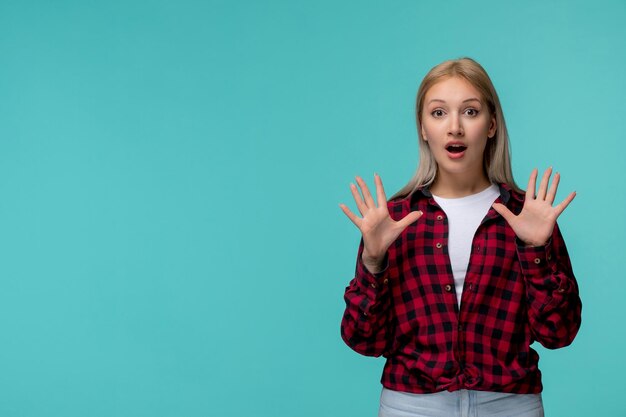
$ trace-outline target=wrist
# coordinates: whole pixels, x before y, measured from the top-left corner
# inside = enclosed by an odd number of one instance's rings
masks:
[[[525,247],[540,247],[545,246],[546,242],[546,241],[541,242],[537,241],[528,241],[524,240],[522,241]]]
[[[371,265],[382,264],[383,260],[384,260],[385,254],[384,253],[379,255],[372,255],[367,252],[368,251],[364,249],[361,257],[364,264]]]
[[[529,248],[538,248],[545,247],[548,243],[551,240],[549,239],[543,242],[538,240],[523,239],[518,236],[516,236],[515,240],[518,247]]]
[[[377,274],[383,271],[386,267],[386,253],[380,256],[370,256],[364,252],[361,256],[361,260],[363,264],[368,271],[373,274]]]
[[[382,264],[372,264],[366,263],[364,260],[363,264],[364,266],[367,270],[369,272],[372,274],[377,274],[381,272],[382,272],[383,268]]]

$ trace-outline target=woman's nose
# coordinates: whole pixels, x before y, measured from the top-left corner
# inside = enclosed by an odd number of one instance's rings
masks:
[[[449,133],[454,136],[462,136],[464,132],[463,129],[460,117],[456,115],[452,115],[450,118]]]

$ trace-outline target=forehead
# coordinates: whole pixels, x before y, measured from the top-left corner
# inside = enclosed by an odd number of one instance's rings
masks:
[[[466,79],[459,77],[449,77],[438,81],[428,89],[425,95],[425,103],[428,104],[430,100],[442,100],[448,102],[461,102],[469,98],[476,98],[482,101],[482,96],[479,90],[468,81]]]

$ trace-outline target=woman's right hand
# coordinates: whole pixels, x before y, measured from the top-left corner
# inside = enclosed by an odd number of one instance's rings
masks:
[[[382,182],[379,176],[375,173],[375,181],[378,206],[376,204],[367,186],[361,177],[357,176],[356,180],[364,197],[362,198],[355,184],[350,184],[351,191],[362,218],[357,217],[344,203],[339,205],[348,218],[358,227],[362,234],[364,243],[364,247],[362,255],[363,262],[370,272],[378,272],[382,267],[382,263],[388,248],[394,242],[404,229],[422,216],[422,211],[413,211],[400,220],[395,222],[390,216],[387,205],[387,201]]]

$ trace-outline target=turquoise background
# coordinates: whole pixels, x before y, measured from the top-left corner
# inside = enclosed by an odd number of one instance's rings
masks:
[[[544,400],[548,417],[624,416],[625,330],[624,230],[624,114],[626,47],[626,1],[480,2],[360,1],[14,1],[2,0],[0,12],[0,416],[375,416],[383,360],[359,356],[343,344],[339,335],[344,289],[353,275],[359,233],[338,208],[339,201],[354,207],[348,186],[357,173],[371,182],[375,171],[381,174],[389,196],[406,183],[418,162],[413,110],[416,89],[429,68],[446,59],[469,55],[484,64],[500,94],[511,135],[514,170],[518,183],[525,187],[531,168],[552,165],[563,175],[559,198],[576,189],[578,196],[560,219],[583,297],[583,326],[573,346],[553,352],[539,347],[545,387]]]

